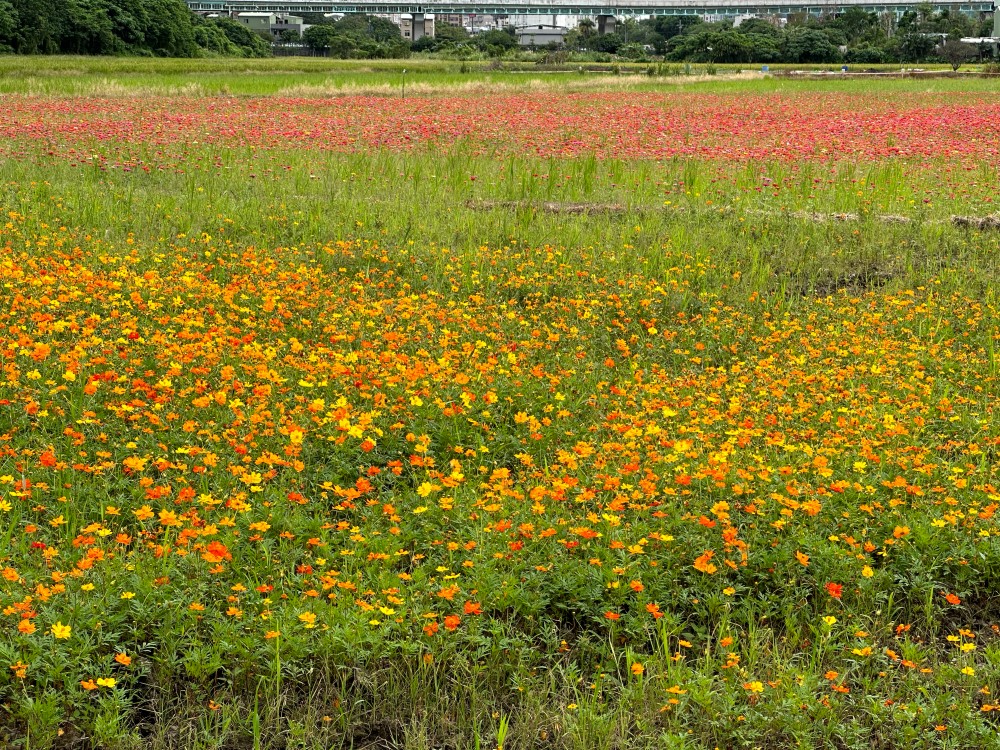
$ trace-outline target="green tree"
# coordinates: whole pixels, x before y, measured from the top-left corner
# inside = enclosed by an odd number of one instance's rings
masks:
[[[920,62],[931,56],[936,45],[936,39],[926,33],[911,29],[904,33],[898,35],[896,39],[898,46],[898,54],[901,62]]]
[[[624,37],[616,32],[603,35],[594,35],[588,42],[588,48],[598,52],[602,52],[612,54],[616,54],[620,48],[624,45]]]
[[[789,29],[786,33],[781,48],[781,61],[796,63],[828,63],[840,61],[841,57],[839,50],[831,42],[827,35],[816,29],[798,27]]]
[[[127,51],[134,54],[150,50],[147,46],[147,33],[150,28],[151,22],[149,9],[146,2],[139,0],[109,0],[106,10],[112,26],[112,32],[117,39],[121,41]],[[190,18],[186,18],[187,26],[191,26]],[[184,7],[185,15],[190,15]],[[194,52],[190,49],[189,54]]]
[[[466,29],[460,26],[445,23],[436,26],[435,35],[437,46],[456,45],[469,41],[470,37]]]
[[[411,44],[411,50],[418,53],[423,52],[430,52],[435,50],[438,48],[438,44],[434,37],[424,36]]]
[[[213,23],[217,24],[232,43],[239,49],[242,57],[257,58],[270,57],[272,53],[270,44],[260,36],[251,31],[241,24],[229,18],[214,19]]]
[[[402,40],[400,28],[390,20],[374,16],[370,16],[371,22],[371,30],[370,35],[375,41],[383,44],[387,43],[391,44]]]
[[[336,33],[328,39],[328,48],[331,57],[346,59],[368,57],[371,55],[362,53],[362,46],[355,37],[350,36],[343,34]]]
[[[753,35],[762,36],[774,39],[780,39],[782,35],[781,30],[767,20],[758,18],[753,18],[743,21],[737,28],[739,32],[748,35]]]
[[[589,49],[591,42],[595,39],[597,35],[595,22],[589,18],[584,18],[579,22],[577,26],[569,31],[565,39],[566,48],[580,50],[585,49]]]
[[[695,27],[691,32],[673,37],[668,44],[668,58],[675,60],[697,62],[750,62],[752,49],[751,41],[746,35],[725,26],[713,24],[704,24]]]
[[[620,47],[617,54],[624,59],[635,61],[644,61],[648,59],[646,51],[641,43],[631,42]]]
[[[890,50],[885,47],[864,44],[858,46],[849,48],[845,56],[845,61],[849,63],[866,64],[876,64],[892,62],[892,54]]]
[[[983,15],[975,25],[974,31],[972,35],[976,37],[990,37],[994,35],[994,18],[998,17],[998,11],[994,11],[993,15]]]
[[[906,10],[899,18],[897,22],[897,30],[901,33],[905,32],[917,26],[918,20],[917,13],[913,10]]]
[[[270,44],[229,19],[209,20],[192,14],[183,0],[0,0],[0,49],[22,54],[48,54],[63,53],[113,55],[123,54],[189,57],[203,54],[265,56],[270,54]]]
[[[930,20],[934,15],[934,6],[929,2],[922,2],[916,6],[915,11],[918,25],[926,27]]]
[[[747,33],[746,37],[750,43],[751,47],[749,61],[758,63],[779,62],[781,59],[781,48],[780,50],[781,37],[780,33],[773,35],[769,34]]]
[[[63,30],[68,13],[65,0],[13,0],[12,5],[18,25],[11,37],[11,46],[15,52],[22,54],[54,54],[61,51],[60,46]]]
[[[652,18],[649,22],[652,26],[653,31],[665,40],[668,40],[676,36],[690,32],[692,28],[703,24],[702,18],[695,16],[688,16],[659,16]]]
[[[119,54],[125,51],[125,45],[113,34],[113,26],[108,13],[107,4],[101,0],[68,0],[66,10],[67,14],[65,19],[59,44],[60,52],[75,54]]]
[[[243,56],[243,50],[233,43],[218,24],[206,19],[196,16],[193,25],[193,35],[195,43],[202,52],[202,54],[237,57]]]
[[[856,7],[850,8],[839,15],[831,24],[843,31],[847,44],[853,44],[870,35],[872,31],[880,28],[879,20],[877,14]]]
[[[511,29],[507,28],[502,30],[492,30],[481,33],[475,37],[475,42],[478,47],[486,51],[491,51],[495,50],[502,54],[518,46],[517,40],[514,33]]]
[[[401,34],[398,26],[389,20],[364,14],[347,14],[333,24],[333,28],[340,34],[360,40],[369,39],[380,43],[393,42],[401,39]]]
[[[313,25],[303,31],[302,36],[302,41],[310,48],[316,51],[323,51],[329,48],[331,40],[338,35],[338,31],[333,24]]]
[[[143,0],[144,10],[133,13],[137,24],[142,29],[143,45],[155,54],[163,56],[190,57],[198,54],[198,47],[194,35],[194,16],[182,0]],[[132,4],[129,0],[119,0],[123,5]],[[265,53],[270,54],[269,47]]]
[[[8,53],[14,51],[15,34],[19,25],[19,16],[17,11],[12,4],[6,0],[0,0],[0,53]]]
[[[976,57],[978,53],[974,47],[968,44],[963,43],[957,38],[952,38],[947,40],[937,49],[937,53],[940,58],[950,65],[953,71],[957,71],[963,64]]]

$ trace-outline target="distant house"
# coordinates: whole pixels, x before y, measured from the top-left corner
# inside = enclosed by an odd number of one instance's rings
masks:
[[[271,24],[271,32],[272,36],[277,37],[282,31],[296,31],[300,36],[307,26],[304,22],[302,17],[286,14],[277,14],[277,19]]]
[[[283,13],[265,12],[240,12],[236,17],[237,21],[252,31],[275,38],[280,31],[294,30],[300,33],[304,30],[305,26],[301,17],[291,15]]]
[[[238,22],[254,32],[270,34],[271,25],[275,23],[278,14],[267,12],[242,12],[237,15],[236,19]]]
[[[429,14],[422,14],[422,21],[419,14],[415,22],[412,14],[402,14],[400,17],[400,31],[403,38],[409,41],[414,42],[425,36],[431,37],[435,37],[435,15]]]
[[[525,47],[538,46],[546,46],[554,43],[560,46],[564,44],[568,29],[552,25],[538,24],[515,29],[518,44]]]

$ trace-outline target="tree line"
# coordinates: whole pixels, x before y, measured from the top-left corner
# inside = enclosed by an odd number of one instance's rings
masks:
[[[746,19],[736,27],[732,20],[707,22],[697,16],[664,16],[621,22],[614,33],[599,35],[593,21],[585,19],[566,35],[564,50],[600,57],[643,60],[655,55],[671,61],[705,63],[840,63],[869,64],[947,62],[955,67],[978,54],[975,48],[957,41],[964,37],[991,36],[993,19],[956,12],[936,11],[927,3],[898,17],[852,8],[836,15],[791,17],[783,26],[761,18]],[[519,46],[514,29],[509,27],[472,35],[459,26],[438,23],[434,37],[426,36],[410,43],[402,39],[398,28],[387,20],[360,15],[333,21],[318,14],[305,20],[315,24],[300,38],[287,38],[323,54],[343,58],[402,57],[414,51],[461,57],[483,54],[500,59]]]
[[[639,60],[654,54],[668,60],[705,63],[850,63],[865,64],[946,61],[956,67],[977,51],[957,41],[962,37],[991,35],[993,20],[921,5],[899,17],[852,8],[836,15],[791,17],[785,26],[752,17],[735,27],[732,21],[708,23],[696,16],[664,16],[621,22],[614,33],[599,35],[593,22],[585,19],[565,37],[567,50]],[[41,54],[147,55],[181,57],[216,56],[264,57],[272,55],[272,40],[228,18],[205,18],[192,13],[182,0],[0,0],[0,53]],[[302,15],[309,26],[302,35],[288,30],[279,33],[278,45],[304,46],[317,53],[342,58],[399,58],[417,52],[503,56],[519,45],[512,28],[489,31],[472,36],[463,28],[440,23],[434,37],[424,37],[411,43],[402,38],[399,27],[387,19],[359,14],[330,19],[318,13]]]
[[[976,55],[975,49],[958,41],[962,37],[991,36],[993,19],[944,10],[937,12],[929,5],[922,5],[898,17],[852,8],[836,15],[792,17],[783,27],[761,18],[748,19],[735,27],[732,21],[708,23],[695,16],[666,16],[627,22],[612,34],[598,35],[592,22],[584,21],[567,36],[566,46],[571,49],[609,53],[628,58],[642,58],[652,52],[673,61],[709,63],[839,63],[873,64],[886,63],[954,62]]]
[[[436,25],[435,36],[424,36],[412,42],[403,39],[399,27],[388,19],[360,14],[350,14],[335,20],[318,13],[302,13],[303,22],[311,25],[300,35],[292,30],[279,32],[279,44],[301,44],[315,52],[339,58],[357,58],[366,59],[407,57],[412,53],[481,53],[498,58],[519,45],[513,28],[495,29],[472,35],[463,27],[444,23]]]
[[[0,53],[33,54],[135,55],[142,56],[189,57],[212,55],[262,57],[271,55],[271,46],[268,41],[228,18],[206,19],[191,12],[183,0],[0,0]]]
[[[350,14],[335,20],[318,13],[302,13],[303,21],[310,25],[300,37],[294,30],[281,32],[281,42],[300,42],[313,51],[344,59],[356,58],[361,59],[402,58],[410,55],[410,43],[403,39],[399,27],[388,19],[362,14]]]

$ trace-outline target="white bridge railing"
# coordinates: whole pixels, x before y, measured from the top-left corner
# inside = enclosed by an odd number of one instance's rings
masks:
[[[802,12],[819,13],[849,7],[862,7],[873,11],[899,13],[919,6],[918,0],[187,0],[187,4],[195,11],[296,11],[395,13],[421,12],[426,13],[498,13],[534,15],[561,11],[581,15],[646,15],[735,12],[743,9],[772,10],[778,13]],[[989,12],[995,9],[994,0],[931,0],[932,8],[971,13]]]

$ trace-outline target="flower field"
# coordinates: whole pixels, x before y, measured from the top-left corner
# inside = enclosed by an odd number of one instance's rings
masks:
[[[412,98],[402,107],[398,98],[353,96],[329,99],[273,97],[235,101],[228,97],[79,99],[18,97],[9,102],[0,120],[3,138],[41,141],[71,159],[88,156],[79,149],[91,141],[160,150],[159,159],[148,163],[138,158],[132,166],[152,168],[181,168],[175,146],[191,143],[284,150],[363,151],[374,148],[438,150],[466,140],[471,151],[496,155],[525,153],[545,157],[576,157],[594,152],[632,159],[660,159],[678,156],[720,158],[728,162],[761,159],[789,161],[813,160],[961,157],[975,162],[995,160],[1000,152],[1000,107],[993,98],[969,93],[945,98],[937,94],[899,94],[879,98],[845,93],[796,92],[777,103],[769,96],[741,94],[595,92],[566,94],[546,90],[535,94],[504,95],[490,100],[491,117],[483,117],[480,99],[450,96]]]
[[[988,89],[810,91],[806,82],[747,95],[739,90],[507,94],[489,103],[467,96],[297,98],[9,96],[0,115],[3,299],[0,309],[0,743],[13,747],[534,747],[575,748],[994,747],[1000,713],[998,331],[996,197],[1000,111]]]

